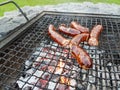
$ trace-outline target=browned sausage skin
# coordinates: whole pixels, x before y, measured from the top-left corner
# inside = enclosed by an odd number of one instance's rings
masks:
[[[75,59],[76,59],[80,66],[84,69],[88,69],[92,67],[92,61],[90,57],[86,51],[80,47],[76,45],[73,45],[69,48],[71,49],[71,53]]]
[[[88,41],[89,35],[89,33],[82,33],[80,34],[79,34],[73,37],[71,41],[70,40],[70,44],[79,45],[81,43],[79,42]]]
[[[48,33],[53,40],[62,46],[64,46],[64,47],[68,45],[70,41],[71,40],[68,40],[63,37],[58,33],[54,30],[56,30],[54,26],[53,25],[49,25],[48,29]]]
[[[82,33],[88,33],[89,31],[89,29],[85,27],[81,26],[81,25],[74,21],[72,21],[70,25],[70,27],[71,27],[78,30]]]
[[[59,31],[71,36],[74,36],[81,33],[81,32],[73,28],[68,28],[63,24],[61,24],[58,29],[59,29]]]
[[[60,35],[60,34],[55,31],[56,30],[54,26],[53,25],[49,25],[48,29],[48,33],[53,40],[62,46],[69,46],[71,53],[75,59],[76,59],[80,66],[84,69],[88,69],[92,67],[92,61],[90,57],[86,51],[79,46],[78,45],[79,43],[83,41],[87,41],[89,37],[89,33],[82,33],[75,36],[71,41],[66,39]]]
[[[98,40],[101,32],[102,32],[103,28],[103,26],[101,25],[96,25],[96,27],[95,25],[91,31],[90,36],[90,37],[88,41],[88,44],[92,46],[98,46],[99,42]]]

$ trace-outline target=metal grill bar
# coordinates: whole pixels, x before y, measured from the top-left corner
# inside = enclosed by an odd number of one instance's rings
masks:
[[[11,3],[15,5],[24,17],[28,22],[29,20],[27,16],[26,16],[22,10],[14,1],[10,0],[11,1],[5,1],[7,2],[0,3],[0,7],[1,6]]]
[[[17,89],[21,88],[22,90],[26,90],[33,89],[31,90],[46,89],[55,89],[62,90],[60,89],[81,90],[107,90],[105,89],[112,90],[116,90],[120,89],[120,40],[119,42],[120,36],[120,21],[118,16],[96,15],[81,14],[59,13],[47,13],[45,12],[39,19],[32,24],[27,28],[25,33],[22,35],[16,40],[3,49],[0,50],[0,81],[1,89]],[[104,28],[104,30],[101,35],[100,40],[100,45],[97,47],[93,47],[89,46],[86,42],[82,43],[81,44],[81,45],[89,54],[93,60],[93,68],[90,69],[86,71],[86,70],[81,69],[76,61],[70,54],[68,49],[60,46],[50,39],[47,33],[47,28],[49,24],[54,24],[57,29],[59,25],[63,23],[69,26],[70,22],[72,21],[74,20],[82,24],[82,25],[91,29],[94,25],[98,24],[102,24]],[[68,36],[63,34],[66,38],[71,38]],[[61,64],[62,66],[59,65]]]

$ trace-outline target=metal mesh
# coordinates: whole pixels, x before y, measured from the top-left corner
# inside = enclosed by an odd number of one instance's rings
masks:
[[[1,89],[5,89],[10,90],[22,88],[20,89],[25,90],[40,90],[44,89],[51,90],[55,89],[58,90],[75,90],[73,89],[80,90],[116,90],[120,89],[120,23],[118,19],[116,18],[103,17],[91,16],[82,16],[65,15],[45,14],[31,26],[28,29],[26,33],[25,33],[17,39],[7,47],[0,51],[0,81]],[[69,49],[60,46],[50,39],[50,38],[47,33],[47,28],[49,24],[53,24],[57,29],[59,25],[63,23],[69,26],[70,22],[74,20],[78,22],[82,25],[91,29],[94,25],[98,24],[102,24],[104,28],[104,29],[100,37],[100,43],[98,47],[93,47],[89,46],[86,42],[80,44],[89,54],[93,60],[93,68],[90,69],[86,71],[86,70],[81,69],[76,61],[69,53]],[[68,35],[61,34],[68,38],[71,38],[67,36]],[[62,62],[62,66],[59,66],[61,62]],[[30,80],[33,79],[33,81]]]

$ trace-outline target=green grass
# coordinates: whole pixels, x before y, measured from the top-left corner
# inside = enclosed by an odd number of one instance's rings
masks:
[[[120,1],[118,0],[13,0],[21,7],[22,7],[26,5],[34,6],[37,5],[53,5],[62,3],[73,2],[78,2],[78,3],[82,2],[87,1],[95,3],[101,2],[106,3],[111,3],[109,4],[113,3],[118,4],[120,5]],[[7,4],[9,5],[0,6],[0,16],[1,16],[5,13],[3,12],[14,10],[17,8],[12,4]],[[5,1],[7,0],[0,0],[0,3]]]

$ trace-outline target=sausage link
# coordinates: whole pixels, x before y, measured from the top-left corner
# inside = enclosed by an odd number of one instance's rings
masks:
[[[64,25],[62,23],[59,27],[59,31],[71,36],[74,36],[81,33],[81,32],[73,28],[68,28]]]
[[[71,49],[71,53],[75,59],[76,59],[80,66],[81,67],[84,69],[88,69],[92,67],[92,61],[90,57],[86,51],[80,47],[76,45],[73,45],[69,48]]]
[[[53,25],[49,25],[48,29],[48,33],[53,40],[62,46],[64,46],[64,47],[68,45],[70,41],[70,40],[65,39],[65,38],[55,31],[56,30],[54,26]]]
[[[90,37],[88,41],[88,44],[92,46],[98,46],[99,42],[98,40],[101,32],[103,31],[103,26],[101,25],[96,25],[96,27],[95,25],[91,31],[90,36]]]
[[[70,44],[79,45],[79,43],[84,41],[88,41],[89,35],[89,33],[83,33],[79,34],[72,38],[72,41],[71,39]]]
[[[71,27],[78,30],[82,33],[88,33],[89,31],[89,29],[85,27],[84,27],[81,25],[74,21],[72,21],[70,25],[70,27]]]

